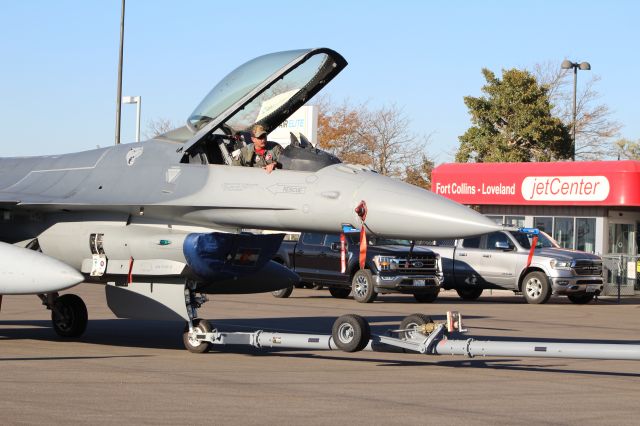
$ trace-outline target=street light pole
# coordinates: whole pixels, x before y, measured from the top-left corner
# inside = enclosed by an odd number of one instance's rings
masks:
[[[565,59],[562,63],[561,66],[562,69],[569,69],[573,68],[574,74],[573,106],[572,133],[572,160],[575,161],[576,141],[576,133],[577,111],[577,72],[578,68],[581,70],[590,70],[591,68],[589,62],[583,62],[579,63],[570,61]]]
[[[125,0],[122,0],[121,18],[120,27],[120,39],[119,56],[118,71],[117,94],[116,117],[115,142],[116,145],[120,144],[120,131],[121,127],[120,123],[121,119],[121,109],[122,87],[122,74],[123,52],[124,25],[125,13]]]

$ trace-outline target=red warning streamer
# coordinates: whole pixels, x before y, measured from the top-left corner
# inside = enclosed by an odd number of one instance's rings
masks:
[[[128,283],[129,284],[133,283],[132,282],[132,272],[134,260],[133,257],[130,257],[129,262]]]
[[[538,240],[538,236],[536,235],[534,235],[532,239],[531,246],[528,257],[527,262],[527,267],[529,267],[532,261],[535,249],[537,245]]]
[[[344,233],[340,233],[340,252],[341,268],[341,272],[343,275],[346,271],[346,239]]]
[[[360,237],[360,250],[359,261],[360,269],[364,269],[366,260],[367,244],[366,232],[365,227],[365,223],[367,212],[367,208],[366,203],[363,199],[356,208],[355,211],[360,218],[362,223]]]

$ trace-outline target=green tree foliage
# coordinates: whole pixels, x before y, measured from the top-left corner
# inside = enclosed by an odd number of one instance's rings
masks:
[[[470,112],[473,125],[459,138],[460,146],[456,154],[456,162],[513,162],[550,161],[571,159],[571,137],[568,128],[557,118],[552,116],[547,88],[538,84],[536,80],[529,72],[517,69],[503,70],[501,79],[497,78],[494,73],[487,69],[481,70],[487,83],[482,89],[483,97],[465,97],[464,101]]]
[[[615,144],[618,151],[618,159],[640,160],[640,140],[633,141],[626,139],[619,139]]]

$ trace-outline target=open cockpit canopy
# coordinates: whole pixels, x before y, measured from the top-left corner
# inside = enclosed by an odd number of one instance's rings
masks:
[[[193,134],[184,147],[185,153],[215,131],[220,129],[224,134],[246,131],[254,124],[261,124],[269,131],[273,130],[304,104],[342,70],[347,64],[344,58],[335,51],[324,48],[286,51],[268,54],[251,60],[237,68],[216,85],[196,108],[187,121],[187,127]]]

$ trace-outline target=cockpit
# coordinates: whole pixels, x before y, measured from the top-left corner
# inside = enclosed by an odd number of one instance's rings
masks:
[[[248,132],[254,124],[261,124],[268,132],[280,125],[294,112],[303,105],[341,71],[347,64],[342,56],[330,49],[306,49],[273,53],[253,59],[234,70],[215,86],[196,108],[187,120],[187,126],[164,135],[166,139],[187,138],[181,151],[183,163],[218,164],[232,164],[232,153],[252,141]],[[292,134],[291,144],[283,150],[283,168],[312,171],[339,162],[337,158],[312,146],[306,139]]]

